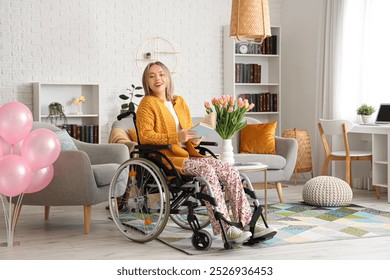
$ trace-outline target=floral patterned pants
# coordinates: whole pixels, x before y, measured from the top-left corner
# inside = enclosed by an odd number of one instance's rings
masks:
[[[250,206],[245,194],[240,178],[239,172],[235,167],[214,158],[201,158],[191,157],[184,162],[184,165],[182,170],[184,174],[204,177],[209,182],[211,189],[218,204],[218,211],[222,213],[227,220],[230,220],[229,214],[226,207],[225,198],[222,191],[219,180],[221,180],[224,184],[227,195],[230,202],[233,215],[235,221],[240,222],[245,226],[250,222],[252,215]],[[221,230],[219,224],[216,220],[213,213],[213,208],[210,203],[206,202],[206,206],[208,210],[209,215],[214,234],[220,234]]]

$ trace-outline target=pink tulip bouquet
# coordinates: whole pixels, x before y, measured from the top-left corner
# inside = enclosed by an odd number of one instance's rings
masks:
[[[245,113],[249,111],[255,106],[252,102],[250,105],[247,99],[237,98],[237,103],[234,96],[224,95],[220,97],[212,99],[211,103],[214,109],[213,110],[209,102],[205,102],[204,107],[205,105],[206,113],[208,114],[214,111],[216,112],[216,126],[215,131],[220,135],[222,139],[231,139],[234,135],[237,132],[246,126],[246,121],[243,120]]]

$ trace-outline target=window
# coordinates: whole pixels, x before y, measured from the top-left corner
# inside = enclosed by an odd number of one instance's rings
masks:
[[[390,37],[389,33],[390,19],[388,12],[390,9],[390,1],[382,0],[346,0],[343,12],[341,42],[337,62],[337,73],[335,76],[335,91],[333,107],[335,118],[345,118],[357,121],[356,110],[359,105],[366,103],[373,106],[378,109],[380,103],[390,103],[390,88],[389,84],[390,78]]]

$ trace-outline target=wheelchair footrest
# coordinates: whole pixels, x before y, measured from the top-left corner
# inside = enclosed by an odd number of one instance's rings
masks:
[[[263,242],[267,240],[271,239],[275,236],[277,232],[275,231],[270,232],[270,233],[260,237],[256,238],[252,238],[252,237],[247,241],[244,243],[242,244],[245,245],[251,245],[256,244],[260,242]]]

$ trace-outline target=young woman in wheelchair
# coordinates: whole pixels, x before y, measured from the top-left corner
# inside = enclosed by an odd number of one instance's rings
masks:
[[[248,225],[252,217],[251,208],[244,191],[239,172],[235,167],[211,157],[205,157],[197,153],[194,148],[200,144],[201,139],[194,139],[195,133],[189,129],[193,126],[189,107],[181,96],[173,96],[174,86],[169,69],[162,63],[157,61],[151,63],[145,68],[142,79],[145,96],[140,103],[137,112],[137,124],[139,140],[143,144],[151,144],[155,145],[170,144],[172,149],[162,151],[182,174],[194,176],[202,176],[209,182],[218,205],[219,212],[228,220],[230,219],[220,181],[224,183],[224,189],[229,199],[235,222],[242,222],[242,229],[223,222],[226,232],[226,236],[229,241],[236,243],[242,243],[248,240],[252,235]],[[253,238],[266,238],[275,235],[276,229],[270,227],[266,228],[256,223],[254,230]],[[206,202],[210,220],[215,235],[221,233],[220,223],[215,218],[212,206]]]

